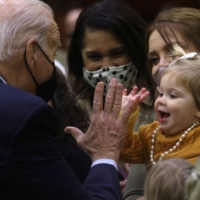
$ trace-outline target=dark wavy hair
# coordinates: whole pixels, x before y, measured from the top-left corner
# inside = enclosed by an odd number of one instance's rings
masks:
[[[69,49],[68,54],[68,63],[69,71],[71,79],[70,82],[75,93],[83,96],[89,91],[91,94],[90,99],[93,99],[94,88],[91,88],[88,83],[85,82],[83,78],[83,66],[84,68],[81,52],[83,46],[83,42],[85,35],[86,29],[97,30],[102,30],[110,32],[122,42],[126,47],[129,55],[132,61],[138,70],[138,76],[136,80],[136,84],[139,88],[146,87],[150,92],[152,98],[154,98],[154,84],[152,80],[151,75],[146,66],[145,45],[145,32],[147,27],[145,21],[136,13],[129,7],[119,2],[111,0],[107,0],[102,2],[93,4],[85,8],[80,15],[77,21]]]
[[[75,94],[73,93],[72,92],[65,77],[61,72],[60,70],[56,69],[56,76],[58,84],[57,83],[57,88],[52,99],[51,98],[53,108],[54,108],[58,117],[59,123],[57,138],[59,143],[68,143],[75,142],[75,141],[71,135],[69,134],[64,133],[64,128],[67,126],[73,126],[78,128],[82,131],[84,132],[88,129],[90,121],[89,116],[86,110],[77,102]]]

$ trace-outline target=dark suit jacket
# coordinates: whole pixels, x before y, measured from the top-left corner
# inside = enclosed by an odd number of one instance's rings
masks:
[[[63,143],[59,144],[61,145],[61,151],[65,159],[76,176],[82,184],[84,183],[87,177],[91,167],[92,162],[90,157],[81,149],[78,147],[77,143],[73,142],[72,142],[68,144]]]
[[[80,184],[61,153],[60,146],[57,142],[55,134],[56,133],[57,119],[52,108],[47,105],[42,99],[17,88],[1,83],[0,84],[0,197],[5,195],[3,199],[6,199],[6,194],[10,199],[19,200],[67,200],[90,200],[95,199],[114,200],[121,199],[118,176],[116,169],[112,165],[104,164],[100,164],[95,166],[91,169],[85,182],[84,187]]]

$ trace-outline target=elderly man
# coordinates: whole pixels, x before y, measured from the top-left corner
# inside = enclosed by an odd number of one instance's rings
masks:
[[[94,100],[94,118],[86,134],[73,127],[67,127],[65,130],[73,135],[82,149],[86,151],[90,156],[93,162],[92,166],[84,186],[80,185],[78,181],[63,157],[55,137],[57,123],[55,114],[52,108],[48,106],[46,102],[51,98],[56,87],[54,59],[54,55],[59,44],[59,33],[58,28],[53,18],[52,10],[47,5],[40,1],[36,0],[0,0],[0,115],[0,199],[12,199],[29,200],[33,199],[42,200],[46,199],[50,200],[61,199],[77,200],[104,199],[114,200],[121,199],[118,177],[116,166],[121,148],[122,148],[126,130],[126,123],[129,117],[134,104],[133,100],[130,101],[121,118],[119,118],[119,113],[121,105],[122,91],[122,85],[117,83],[116,78],[111,81],[105,104],[104,111],[102,107],[103,87],[103,83],[99,83],[96,88]]]

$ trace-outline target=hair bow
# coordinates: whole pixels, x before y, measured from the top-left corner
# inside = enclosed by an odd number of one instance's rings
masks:
[[[184,55],[179,58],[175,59],[169,66],[173,65],[177,60],[181,60],[191,58],[193,58],[197,55],[199,54],[196,52],[191,52],[189,53]]]
[[[180,60],[189,58],[193,58],[199,53],[193,52],[192,52],[187,54],[186,54],[179,58],[177,59]]]

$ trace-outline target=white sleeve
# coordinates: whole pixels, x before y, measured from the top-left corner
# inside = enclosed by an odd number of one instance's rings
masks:
[[[99,159],[95,161],[94,161],[91,166],[92,167],[98,164],[108,164],[113,165],[116,169],[118,171],[117,163],[113,160],[109,159]]]

